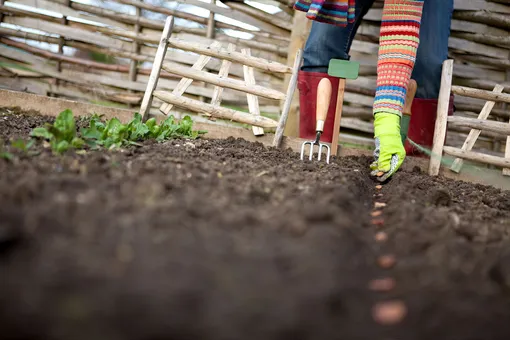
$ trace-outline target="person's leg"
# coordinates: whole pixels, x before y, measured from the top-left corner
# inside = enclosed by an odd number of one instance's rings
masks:
[[[336,106],[336,96],[338,89],[338,78],[331,77],[327,74],[329,63],[331,59],[339,59],[350,60],[349,52],[353,39],[360,24],[361,20],[371,7],[375,0],[356,0],[355,21],[345,27],[341,27],[325,23],[314,21],[308,38],[303,51],[303,65],[298,75],[298,87],[300,95],[300,138],[315,139],[316,108],[317,86],[322,78],[326,78],[330,79],[332,86],[332,96],[323,133],[320,140],[326,142],[331,142],[333,131],[334,114]]]
[[[413,100],[407,138],[420,145],[429,148],[432,146],[438,98],[441,80],[442,66],[443,62],[448,58],[448,41],[450,34],[451,21],[454,5],[454,0],[425,0],[423,8],[422,21],[420,32],[420,44],[418,48],[415,66],[412,75],[412,79],[416,80],[418,86],[415,99]],[[418,149],[413,148],[408,139],[405,144],[407,155],[419,155]],[[450,114],[453,114],[453,96],[450,103]]]

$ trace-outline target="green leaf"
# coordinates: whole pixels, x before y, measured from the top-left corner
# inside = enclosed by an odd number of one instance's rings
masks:
[[[58,153],[62,153],[68,150],[70,146],[69,142],[65,141],[67,140],[63,140],[59,142],[57,142],[55,147],[54,150]]]
[[[129,135],[130,133],[128,140],[135,141],[141,140],[142,139],[146,137],[146,136],[150,131],[149,127],[145,124],[142,122],[142,118],[140,114],[136,113],[134,118],[128,125]]]
[[[30,148],[34,145],[35,141],[31,139],[31,140],[26,141],[22,139],[17,139],[11,143],[11,146],[21,151],[27,153]]]
[[[145,124],[146,124],[146,125],[149,129],[149,130],[153,131],[152,130],[156,125],[156,120],[153,116],[153,118],[148,119]]]
[[[68,109],[66,109],[59,114],[55,121],[54,126],[60,133],[62,139],[69,142],[75,137],[76,133],[76,126],[72,111]]]
[[[103,133],[103,138],[108,137],[114,137],[118,138],[118,136],[122,134],[123,130],[126,130],[126,127],[122,124],[118,118],[112,118],[107,124]]]
[[[14,159],[14,155],[8,152],[0,152],[0,158],[11,161],[12,160]]]
[[[71,143],[72,147],[77,148],[75,149],[80,149],[84,147],[85,145],[85,141],[83,139],[76,137],[74,137]]]
[[[37,127],[31,131],[30,135],[37,138],[41,138],[49,140],[53,138],[54,137],[52,133],[51,133],[44,127]]]
[[[35,140],[34,139],[30,139],[26,144],[26,150],[28,150],[35,144]]]
[[[186,116],[181,119],[177,132],[178,133],[183,136],[191,136],[193,122],[190,116]]]

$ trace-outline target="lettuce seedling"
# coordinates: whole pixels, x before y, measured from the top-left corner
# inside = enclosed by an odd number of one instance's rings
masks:
[[[11,143],[11,146],[19,150],[25,154],[29,156],[33,156],[38,154],[40,152],[36,151],[32,151],[30,150],[35,143],[35,140],[33,139],[26,141],[22,139],[17,139]]]
[[[31,136],[44,139],[49,140],[52,150],[57,153],[62,153],[72,148],[78,149],[82,148],[85,144],[84,140],[76,136],[76,124],[71,110],[67,109],[60,113],[53,124],[46,123],[43,127],[39,127],[32,130]]]
[[[139,113],[135,113],[134,118],[127,124],[122,124],[119,119],[114,118],[105,123],[101,122],[100,117],[96,115],[90,120],[89,127],[81,129],[81,135],[89,145],[100,145],[109,149],[123,146],[124,145],[141,145],[137,142],[150,139],[154,139],[159,142],[173,138],[181,137],[195,139],[201,134],[206,133],[205,131],[192,131],[193,120],[188,116],[184,117],[179,123],[176,123],[173,116],[170,116],[163,121],[161,125],[158,125],[155,118],[151,118],[144,123],[142,117]]]
[[[177,138],[181,137],[195,139],[200,135],[206,133],[206,131],[193,131],[193,121],[189,116],[185,116],[182,120],[177,123],[172,115],[167,118],[159,126],[154,118],[149,119],[144,124],[142,117],[139,113],[135,113],[133,118],[129,123],[124,124],[117,118],[113,118],[105,122],[102,121],[102,116],[95,114],[90,118],[88,127],[80,128],[81,138],[77,137],[76,132],[76,124],[71,110],[65,110],[59,114],[54,124],[46,124],[33,130],[31,136],[44,139],[49,140],[52,148],[55,152],[60,153],[64,152],[70,148],[80,149],[86,146],[95,149],[101,147],[112,149],[127,145],[142,145],[138,142],[150,139],[154,139],[159,142],[173,138]]]

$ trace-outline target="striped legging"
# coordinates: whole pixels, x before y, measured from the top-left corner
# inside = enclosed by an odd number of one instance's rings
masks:
[[[407,88],[414,67],[419,41],[419,34],[424,0],[385,0],[384,5],[380,34],[380,39],[377,70],[377,86],[373,109],[374,114],[382,112],[396,114],[401,116],[405,100]]]

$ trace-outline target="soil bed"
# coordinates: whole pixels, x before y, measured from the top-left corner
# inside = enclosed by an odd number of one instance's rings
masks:
[[[350,157],[335,160],[329,165],[299,161],[299,155],[240,140],[176,140],[159,144],[151,142],[116,152],[94,151],[57,156],[38,144],[39,155],[0,161],[0,327],[2,339],[89,340],[230,339],[234,340],[311,339],[435,339],[510,339],[510,192],[492,188],[426,176],[417,172],[400,172],[379,191],[367,172],[370,159]],[[33,128],[53,119],[31,115],[24,116],[2,109],[0,113],[0,139],[26,137]],[[407,314],[401,323],[389,326],[379,325],[371,315],[375,303],[395,298],[407,304]],[[368,288],[371,279],[394,277],[397,285],[390,293],[374,292]],[[370,215],[375,201],[387,203],[383,211],[384,227],[373,226]],[[394,254],[398,260],[392,269],[380,269],[376,259],[383,254]],[[386,231],[389,240],[378,244],[373,238],[378,229]]]

